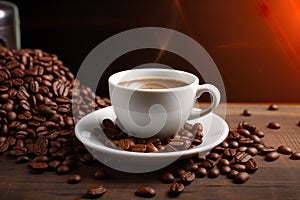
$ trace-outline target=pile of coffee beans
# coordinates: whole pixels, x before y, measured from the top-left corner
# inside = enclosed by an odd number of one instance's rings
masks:
[[[112,120],[108,119],[104,119],[101,124],[102,129],[96,128],[91,132],[98,136],[99,140],[103,142],[108,147],[122,150],[127,151],[138,152],[142,153],[157,152],[168,152],[185,150],[193,148],[203,142],[203,127],[201,123],[195,123],[194,125],[187,123],[185,123],[183,128],[176,134],[175,134],[169,138],[162,139],[162,140],[156,137],[146,138],[138,138],[131,136],[124,131],[121,130]]]
[[[0,49],[0,153],[8,152],[12,156],[16,157],[16,162],[21,163],[30,162],[29,166],[37,172],[42,172],[45,170],[57,170],[57,174],[64,174],[70,172],[74,164],[74,160],[85,159],[74,156],[74,154],[80,153],[88,154],[83,146],[76,138],[74,132],[74,122],[86,114],[102,107],[111,105],[109,99],[101,98],[93,93],[90,88],[81,85],[67,67],[59,60],[57,55],[46,53],[38,49],[9,50],[2,47]],[[78,114],[75,116],[71,115],[74,113]],[[84,156],[91,158],[92,156]]]

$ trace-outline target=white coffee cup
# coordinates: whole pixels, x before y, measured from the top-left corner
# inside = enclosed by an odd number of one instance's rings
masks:
[[[189,119],[194,119],[208,114],[214,110],[218,105],[220,101],[220,92],[214,85],[208,84],[199,85],[199,79],[194,75],[190,73],[178,70],[168,69],[146,68],[148,69],[133,69],[116,73],[110,76],[109,81],[109,92],[112,105],[117,118],[118,125],[131,135],[140,138],[146,138],[154,136],[161,138],[165,138],[175,134],[183,127],[185,121]],[[185,86],[161,89],[147,89],[135,88],[119,85],[120,82],[129,81],[140,79],[147,79],[149,78],[172,79],[183,81],[187,83]],[[212,98],[210,106],[203,109],[193,109],[196,99],[206,92],[210,92]]]

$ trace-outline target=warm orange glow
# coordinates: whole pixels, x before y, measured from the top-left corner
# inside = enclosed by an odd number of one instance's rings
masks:
[[[264,2],[259,5],[259,9],[261,13],[271,28],[274,33],[278,36],[278,42],[282,50],[288,58],[292,65],[291,65],[298,76],[300,76],[300,57],[299,53],[291,41],[290,37],[287,34],[285,30],[284,26],[281,25],[278,19],[274,16],[266,2]],[[289,0],[288,2],[292,8],[293,19],[295,23],[294,26],[300,26],[300,13],[297,7],[297,6],[293,0]]]

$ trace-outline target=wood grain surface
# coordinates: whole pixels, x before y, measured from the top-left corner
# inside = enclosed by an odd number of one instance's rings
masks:
[[[103,180],[94,180],[93,174],[97,168],[102,166],[89,166],[81,164],[74,169],[71,173],[79,173],[83,176],[83,180],[78,184],[68,184],[67,180],[70,175],[57,175],[53,172],[46,172],[42,174],[31,174],[26,164],[15,164],[15,160],[11,159],[4,154],[0,158],[0,200],[21,199],[54,199],[60,200],[67,199],[74,199],[82,197],[85,193],[88,187],[92,185],[102,185],[107,187],[107,192],[99,199],[142,199],[134,195],[136,188],[141,185],[148,185],[153,187],[156,191],[156,195],[153,199],[173,199],[167,194],[170,184],[163,184],[158,178],[159,174],[166,169],[154,172],[141,174],[135,174],[125,173],[109,169],[110,178]],[[224,176],[220,176],[216,178],[198,178],[184,189],[186,190],[176,199],[226,199],[230,200],[241,199],[245,200],[250,199],[299,199],[300,189],[300,160],[290,160],[288,156],[281,154],[279,159],[273,162],[267,162],[263,160],[263,157],[257,156],[255,158],[260,166],[258,171],[250,176],[250,180],[242,185],[235,184]],[[269,104],[248,104],[236,103],[234,104],[228,104],[226,120],[231,128],[236,127],[237,123],[241,121],[246,121],[255,124],[257,128],[265,132],[265,136],[264,140],[266,144],[276,147],[280,145],[287,145],[295,151],[300,151],[300,127],[296,125],[300,119],[300,104],[279,104],[279,111],[271,111],[267,110]],[[277,130],[268,129],[266,126],[270,121],[275,121],[281,123],[281,128]],[[248,109],[253,114],[249,117],[240,115],[244,109]]]

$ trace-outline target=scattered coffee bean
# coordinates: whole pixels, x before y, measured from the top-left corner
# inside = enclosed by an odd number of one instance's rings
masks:
[[[211,160],[215,161],[219,159],[220,155],[217,153],[213,153],[215,152],[208,154],[206,157]]]
[[[279,109],[278,105],[274,104],[270,104],[268,108],[268,110],[270,110],[274,111]]]
[[[234,170],[241,172],[241,171],[245,171],[246,170],[246,166],[242,164],[234,163],[236,164],[232,164],[231,167],[231,169]]]
[[[98,180],[106,179],[108,176],[107,172],[103,169],[99,169],[94,173],[94,177]]]
[[[138,187],[135,193],[138,196],[148,198],[154,197],[156,194],[155,190],[151,187],[147,186],[142,186]]]
[[[107,190],[104,186],[90,186],[87,191],[87,193],[88,197],[93,198],[98,198],[102,196]]]
[[[271,162],[277,160],[279,158],[279,154],[275,151],[273,152],[271,152],[266,155],[265,160]]]
[[[180,178],[181,178],[181,179],[184,184],[188,184],[194,181],[195,177],[195,174],[192,172],[188,172],[190,171],[183,173]]]
[[[244,172],[240,172],[234,176],[233,181],[235,183],[240,184],[244,183],[249,180],[250,177],[248,173]]]
[[[171,184],[169,191],[169,194],[172,196],[176,196],[178,195],[184,191],[184,187],[186,187],[181,183],[176,182],[176,183]]]
[[[256,130],[252,133],[258,136],[259,138],[263,138],[264,136],[264,132],[260,130]]]
[[[228,165],[231,163],[226,159],[222,158],[220,160],[219,158],[218,164],[219,168],[221,166]]]
[[[277,152],[282,154],[289,155],[293,153],[292,149],[290,147],[282,145],[283,146],[279,146],[277,149]]]
[[[295,152],[291,154],[290,159],[295,160],[300,160],[300,152]]]
[[[246,151],[246,152],[252,156],[255,156],[259,153],[258,152],[257,148],[253,147],[248,147]]]
[[[219,176],[220,174],[220,170],[218,168],[214,168],[210,170],[209,170],[208,174],[207,174],[209,178],[215,178]]]
[[[62,165],[58,167],[57,170],[57,174],[62,175],[69,173],[71,170],[71,168],[67,165]]]
[[[247,109],[245,109],[242,114],[244,116],[251,116],[251,112]]]
[[[240,172],[236,170],[231,170],[227,175],[227,177],[230,179],[232,179]]]
[[[50,162],[49,163],[49,169],[52,170],[57,170],[57,169],[61,164],[62,163],[58,160],[54,160]]]
[[[80,174],[72,174],[68,179],[68,183],[72,184],[76,184],[82,181],[82,178]]]
[[[164,183],[172,183],[174,180],[175,179],[172,173],[168,172],[163,173],[160,177],[160,180]]]
[[[24,156],[20,156],[16,159],[16,163],[19,164],[27,163],[29,160],[29,158],[30,157],[26,156],[22,155]]]
[[[273,129],[279,129],[280,128],[280,124],[276,122],[270,122],[267,126],[268,128]]]
[[[299,126],[300,128],[300,121],[298,121],[297,126]]]
[[[225,165],[221,167],[220,172],[222,175],[227,175],[231,170],[230,166],[226,165]]]
[[[198,178],[202,178],[206,176],[207,174],[207,170],[203,167],[199,167],[196,171],[196,175]]]
[[[246,169],[247,172],[249,173],[253,173],[258,170],[258,166],[257,162],[253,159],[251,159],[245,163]]]
[[[277,150],[273,147],[269,146],[268,148],[268,146],[266,147],[260,148],[260,151],[261,155],[265,155],[271,152],[273,152]]]

